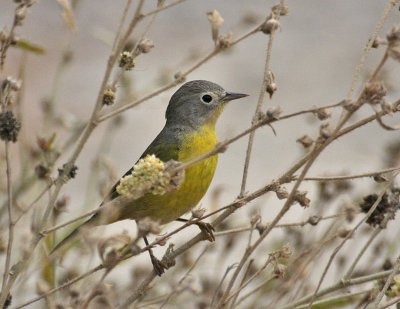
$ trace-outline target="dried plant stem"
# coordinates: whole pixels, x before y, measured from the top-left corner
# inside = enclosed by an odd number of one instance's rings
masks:
[[[152,14],[150,20],[144,30],[137,41],[135,45],[131,50],[131,52],[135,51],[142,40],[145,38],[154,22],[157,16],[157,14]],[[111,83],[111,89],[116,89],[118,83],[125,72],[125,68],[119,68],[119,69],[114,79]],[[162,7],[164,3],[164,1],[158,1],[157,3],[157,7]]]
[[[132,3],[132,0],[127,0],[126,4],[123,11],[122,15],[120,19],[116,33],[117,33],[115,37],[113,42],[112,47],[113,51],[116,47],[117,42],[118,43],[120,36],[122,32],[122,28],[125,22],[127,15],[128,12]]]
[[[22,214],[21,214],[14,220],[14,224],[18,224],[16,223],[27,213],[32,209],[35,205],[49,190],[54,184],[54,182],[52,181],[47,184],[47,185],[29,205],[23,210]]]
[[[261,274],[261,272],[265,270],[267,267],[272,261],[271,257],[269,257],[262,267],[255,272],[250,278],[241,283],[241,285],[233,292],[227,297],[226,301],[229,301],[239,295],[239,294],[245,287],[257,277]],[[229,308],[233,308],[234,302],[232,302],[232,306]]]
[[[303,221],[298,222],[288,223],[277,224],[273,227],[275,228],[279,228],[298,227],[302,227],[309,224],[311,219],[317,217],[319,221],[321,221],[338,218],[339,217],[348,215],[345,213],[337,213],[339,214],[330,215],[323,217],[316,216],[312,216],[308,219]],[[225,230],[213,233],[215,234],[213,235],[217,237],[220,236],[224,236],[232,234],[239,233],[251,230],[253,228],[249,226],[244,226],[246,227],[232,228],[234,229]],[[270,223],[266,223],[267,227]]]
[[[381,233],[383,229],[379,227],[372,232],[372,233],[360,251],[357,255],[353,262],[346,273],[343,278],[343,280],[348,280],[352,275],[355,269],[355,268],[360,260],[371,244],[377,236]],[[386,215],[384,220],[382,222],[382,226],[386,226],[387,222],[390,220],[390,216]]]
[[[372,48],[374,42],[377,38],[383,27],[390,13],[393,9],[399,2],[400,0],[389,0],[371,36],[368,43],[365,47],[360,61],[355,70],[349,91],[347,95],[347,99],[350,100],[356,87],[358,81],[361,75],[362,70],[367,60],[369,54]],[[380,64],[377,68],[372,76],[374,79],[378,73],[382,66]],[[387,57],[386,52],[384,57]],[[386,60],[382,64],[383,64]]]
[[[304,180],[307,181],[333,181],[350,180],[369,177],[372,177],[380,175],[389,173],[400,170],[400,169],[399,165],[398,167],[394,167],[381,170],[373,172],[369,172],[360,174],[350,175],[337,176],[317,177],[305,177]]]
[[[275,31],[272,31],[269,36],[266,53],[266,57],[265,61],[263,78],[260,90],[255,112],[253,116],[251,123],[253,127],[259,121],[262,110],[262,106],[265,98],[266,90],[268,79],[270,73],[270,66],[272,51],[273,42],[275,34]],[[249,135],[248,143],[246,151],[246,154],[243,171],[241,186],[239,197],[242,197],[245,193],[249,167],[252,150],[253,143],[254,141],[255,131],[251,131]]]
[[[144,18],[152,15],[157,14],[160,12],[175,6],[180,4],[186,1],[187,0],[178,0],[176,1],[171,3],[163,6],[164,7],[158,7],[158,8],[148,12],[141,15],[141,18]]]
[[[272,276],[264,280],[256,286],[250,291],[241,297],[237,302],[236,307],[237,307],[245,300],[250,296],[252,295],[264,287],[268,284],[273,280],[276,279],[275,276]]]
[[[386,280],[386,281],[383,287],[376,298],[372,306],[367,308],[374,308],[374,309],[378,308],[380,303],[382,299],[389,287],[392,283],[395,276],[396,275],[399,273],[400,269],[400,257],[398,257],[396,261],[390,274]]]
[[[388,270],[360,277],[357,277],[344,282],[340,280],[335,284],[329,287],[322,289],[317,293],[316,297],[320,297],[342,289],[350,286],[363,284],[369,282],[379,279],[385,278],[389,276],[392,270]],[[298,300],[288,304],[279,309],[292,309],[298,306],[305,304],[309,302],[313,296],[313,294],[304,297]]]
[[[351,232],[347,234],[345,238],[342,241],[335,249],[331,255],[330,254],[329,260],[321,276],[317,286],[311,299],[309,305],[310,309],[316,296],[325,277],[334,259],[337,254],[347,241],[348,240],[353,236],[361,225],[367,221],[367,220],[372,214],[378,206],[383,196],[393,183],[394,177],[386,184],[386,185],[379,195],[378,195],[377,199],[366,214],[351,231]]]
[[[2,286],[0,297],[0,307],[2,307],[8,296],[8,292],[5,288],[7,283],[10,269],[11,257],[12,250],[14,237],[14,224],[12,212],[12,194],[11,171],[11,166],[9,154],[9,143],[7,140],[4,144],[5,144],[6,173],[7,185],[7,197],[8,203],[7,201],[8,217],[8,241],[6,255]]]
[[[206,246],[201,252],[199,255],[190,267],[185,274],[179,281],[175,289],[176,290],[174,290],[166,296],[166,298],[160,306],[159,308],[161,309],[162,308],[166,305],[173,296],[178,294],[178,287],[182,285],[185,280],[187,279],[190,274],[198,264],[200,260],[204,255],[210,247],[211,246]]]
[[[315,306],[327,306],[330,304],[342,301],[343,302],[349,299],[353,299],[355,297],[363,295],[371,292],[371,288],[366,290],[360,291],[352,293],[346,293],[346,294],[333,297],[325,299],[323,299],[314,303]],[[300,306],[297,306],[296,309],[303,309],[307,308],[308,305],[304,305]],[[327,308],[329,307],[324,307]]]
[[[104,268],[102,264],[88,271],[83,274],[76,277],[59,286],[44,293],[34,298],[27,302],[22,304],[15,307],[12,308],[14,309],[19,309],[25,307],[42,299],[50,295],[54,294],[54,293],[72,285],[73,284],[91,275]]]
[[[246,249],[239,263],[239,265],[236,269],[224,293],[221,298],[217,308],[220,308],[226,304],[226,300],[243,266],[246,261],[265,238],[269,234],[273,228],[288,211],[293,203],[296,192],[306,175],[308,171],[322,151],[333,141],[337,138],[337,135],[345,124],[358,109],[362,104],[361,99],[364,91],[363,89],[357,101],[356,108],[350,111],[346,111],[339,121],[330,137],[320,143],[316,144],[309,154],[309,158],[305,161],[305,165],[294,185],[282,208],[272,222],[254,243],[251,247]],[[382,64],[378,65],[382,68]]]

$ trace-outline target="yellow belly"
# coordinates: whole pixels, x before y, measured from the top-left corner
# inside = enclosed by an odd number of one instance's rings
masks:
[[[217,164],[218,156],[216,155],[189,167],[185,171],[185,179],[178,189],[162,195],[147,194],[143,197],[126,206],[122,213],[122,218],[140,219],[145,217],[149,217],[163,224],[172,221],[176,219],[197,205],[206,192],[212,180]],[[217,142],[215,131],[213,126],[206,126],[200,130],[189,134],[183,140],[179,154],[179,161],[184,162],[203,154],[213,149]]]

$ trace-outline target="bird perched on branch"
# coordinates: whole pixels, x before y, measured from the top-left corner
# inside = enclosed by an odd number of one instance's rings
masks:
[[[170,99],[166,112],[166,124],[159,134],[144,152],[139,163],[146,164],[145,160],[155,160],[154,156],[164,162],[172,161],[187,162],[212,150],[217,144],[215,125],[226,104],[230,101],[245,97],[246,94],[228,92],[215,83],[203,80],[194,80],[186,83],[177,90]],[[103,224],[107,224],[126,219],[140,220],[147,217],[162,224],[176,220],[185,221],[179,217],[197,205],[206,192],[213,178],[217,165],[218,155],[216,154],[186,168],[183,181],[176,189],[163,192],[146,192],[143,196],[134,199],[123,205],[111,215],[102,216],[102,209],[77,228],[53,248],[52,252],[57,250],[70,240],[79,234],[83,227],[89,227]],[[126,193],[127,188],[124,183],[129,183],[127,177],[135,177],[135,169],[135,165],[114,185],[105,201],[112,201]],[[150,249],[150,254],[155,271],[159,276],[163,273],[165,266],[155,258]],[[211,226],[202,222],[197,223],[210,241],[214,240]],[[144,237],[146,244],[148,244],[148,240]],[[154,155],[151,159],[148,155]]]

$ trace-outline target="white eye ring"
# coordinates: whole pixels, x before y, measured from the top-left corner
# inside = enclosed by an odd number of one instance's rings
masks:
[[[213,101],[213,97],[209,94],[203,94],[201,97],[201,101],[204,103],[208,104],[212,102]]]

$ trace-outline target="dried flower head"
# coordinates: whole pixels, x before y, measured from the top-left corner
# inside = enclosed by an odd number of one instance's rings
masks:
[[[128,71],[133,69],[135,65],[135,61],[134,57],[132,53],[128,51],[125,51],[121,53],[119,61],[119,67],[120,67]]]
[[[274,14],[271,14],[271,15],[262,25],[260,30],[265,34],[269,35],[277,30],[281,28],[281,26],[279,22],[279,20],[274,17]]]
[[[279,263],[276,263],[274,266],[274,267],[273,271],[276,278],[284,278],[285,275],[287,270],[287,266],[283,264]]]
[[[272,13],[276,15],[285,16],[289,14],[289,9],[288,5],[279,3],[281,4],[274,5],[271,9]]]
[[[203,217],[203,216],[206,211],[206,209],[204,208],[198,207],[194,209],[192,209],[191,213],[193,218],[199,218]]]
[[[400,275],[395,275],[392,282],[389,287],[385,294],[386,294],[387,297],[392,298],[400,296]]]
[[[40,179],[47,179],[47,177],[49,177],[50,172],[48,168],[42,164],[38,164],[40,165],[36,165],[35,170],[36,176]]]
[[[6,111],[0,113],[0,139],[4,141],[11,142],[9,141],[15,142],[17,141],[17,137],[20,130],[21,126],[20,122],[16,119],[12,111]]]
[[[231,32],[229,32],[224,35],[219,36],[218,39],[217,46],[221,48],[221,49],[225,49],[229,48],[232,44],[233,38],[233,33]]]
[[[295,193],[294,200],[294,201],[300,204],[301,206],[306,208],[310,206],[310,202],[311,202],[309,198],[307,198],[307,191],[298,191]]]
[[[169,161],[165,163],[159,159],[154,155],[147,155],[146,157],[139,160],[134,166],[132,172],[121,179],[116,189],[117,192],[121,195],[129,198],[136,199],[148,192],[157,195],[161,195],[166,193],[179,187],[183,180],[185,172],[181,171],[174,173],[170,173],[177,165],[177,161]]]
[[[366,222],[368,224],[374,227],[378,226],[381,228],[385,228],[384,223],[385,216],[389,216],[389,219],[394,219],[396,211],[400,208],[399,193],[399,189],[392,189],[391,193],[385,193],[382,197],[378,205],[369,217]],[[360,203],[360,207],[363,213],[367,213],[376,202],[378,199],[378,194],[371,194],[364,197],[362,202]]]
[[[313,139],[309,136],[307,135],[303,135],[303,136],[297,139],[296,141],[301,144],[304,148],[308,148],[314,143]]]
[[[2,85],[2,89],[6,89],[7,88],[13,91],[18,91],[21,87],[22,84],[21,80],[18,80],[10,76],[9,76],[3,81]]]
[[[265,79],[266,85],[266,91],[269,95],[271,99],[273,95],[277,90],[278,88],[276,83],[275,81],[275,77],[272,71],[268,71],[266,75],[266,81]]]
[[[365,86],[365,88],[363,94],[362,101],[373,105],[377,105],[382,103],[387,93],[387,91],[385,87],[382,82],[377,82],[371,81],[373,82],[368,82]]]
[[[273,106],[267,109],[266,116],[267,120],[278,120],[283,111],[282,112],[282,108],[279,106]]]
[[[321,221],[321,217],[316,215],[309,217],[308,221],[307,219],[307,223],[308,223],[313,226],[315,226]]]
[[[75,178],[75,177],[77,173],[78,167],[75,165],[70,166],[70,165],[66,163],[61,166],[63,167],[58,169],[59,175],[63,180],[63,181],[67,181],[70,179]]]
[[[111,87],[107,87],[104,92],[103,94],[102,103],[104,105],[108,105],[106,106],[113,105],[115,102],[116,94],[114,89]]]
[[[319,120],[325,120],[329,118],[330,118],[330,117],[332,113],[332,111],[330,109],[326,108],[322,108],[318,109],[315,113]]]
[[[220,14],[215,8],[213,11],[207,12],[207,16],[212,28],[212,38],[214,42],[217,42],[219,35],[219,29],[222,24],[223,24],[224,20]]]
[[[138,49],[140,53],[149,53],[152,48],[154,48],[154,42],[152,40],[145,38],[141,40],[138,45]]]
[[[282,187],[279,187],[275,192],[278,199],[281,200],[286,199],[289,195],[289,194],[286,188]]]
[[[332,129],[329,123],[322,123],[320,127],[320,136],[319,136],[321,141],[328,139],[332,134]]]

